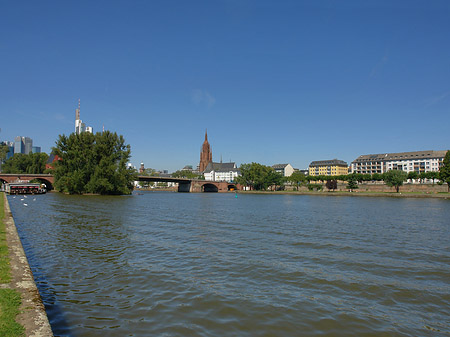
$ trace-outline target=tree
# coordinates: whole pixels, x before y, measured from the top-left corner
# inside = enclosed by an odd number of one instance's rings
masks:
[[[3,173],[21,173],[36,174],[40,174],[44,173],[46,163],[48,159],[48,155],[45,153],[32,153],[28,154],[16,153],[12,157],[5,161],[2,168]]]
[[[435,184],[435,180],[438,179],[439,179],[439,172],[435,171],[426,172],[428,173],[428,174],[427,178],[432,180],[433,185]]]
[[[185,170],[179,170],[172,173],[172,177],[184,178],[191,179],[200,179],[201,175],[191,172],[193,171]]]
[[[9,147],[3,142],[1,143],[0,144],[0,163],[3,163],[3,161],[6,157],[6,156],[9,151]]]
[[[146,168],[141,174],[141,175],[146,176],[157,176],[160,174],[158,173],[157,173],[155,169],[150,168]]]
[[[331,179],[333,180],[327,180],[326,185],[326,186],[329,190],[333,190],[333,192],[336,188],[337,190],[337,180]]]
[[[403,182],[406,181],[407,177],[407,173],[401,170],[392,170],[385,172],[383,175],[383,179],[387,186],[391,187],[395,187],[397,194],[399,191],[399,187],[403,185]]]
[[[276,173],[272,167],[266,166],[258,163],[254,163],[248,164],[242,164],[240,167],[241,176],[238,177],[234,180],[238,183],[251,189],[258,190],[266,190],[269,186],[273,185],[277,185],[281,184],[281,180],[277,180],[282,176],[280,174],[276,175],[274,174]]]
[[[372,174],[371,180],[375,181],[379,181],[383,180],[382,178],[382,174],[378,173],[373,173],[375,174]]]
[[[109,131],[104,131],[106,132],[93,134],[87,132],[79,134],[72,133],[70,136],[60,135],[52,151],[62,159],[56,163],[54,173],[55,181],[54,185],[56,189],[66,193],[75,194],[91,193],[98,194],[130,194],[133,189],[133,182],[136,178],[136,171],[126,165],[130,157],[131,151],[129,145],[126,145],[123,137]]]
[[[446,154],[443,161],[443,165],[440,167],[439,174],[439,179],[442,181],[447,183],[448,187],[448,192],[450,192],[450,149]]]
[[[419,178],[419,174],[415,171],[412,171],[408,173],[407,178],[408,179],[412,181]]]
[[[306,176],[302,173],[298,171],[296,171],[292,173],[292,175],[287,178],[288,180],[296,185],[296,190],[298,191],[299,186],[307,180]]]
[[[279,186],[281,190],[283,188],[284,190],[284,185],[287,180],[288,179],[281,174],[272,169],[267,174],[266,181],[267,185],[266,189],[269,186],[274,186],[274,190],[275,190],[279,189],[277,187]]]
[[[370,174],[362,174],[362,180],[365,181],[371,181],[372,179],[372,175]]]
[[[362,182],[364,179],[364,175],[360,173],[353,173],[353,175],[358,182],[361,183],[362,183]]]
[[[347,187],[352,193],[352,190],[357,189],[358,187],[357,179],[356,179],[355,175],[351,174],[352,175],[348,175],[348,182]]]

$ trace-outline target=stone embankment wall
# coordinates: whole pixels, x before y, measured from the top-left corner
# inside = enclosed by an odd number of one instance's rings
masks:
[[[53,335],[45,309],[38,290],[34,281],[33,275],[24,252],[9,206],[7,199],[5,194],[4,201],[4,205],[0,206],[5,208],[5,216],[4,220],[6,227],[6,239],[9,252],[12,281],[6,286],[17,290],[21,295],[22,303],[20,309],[21,313],[17,316],[17,321],[24,326],[26,337],[51,337]]]
[[[438,193],[447,192],[448,190],[447,184],[440,185],[436,184],[430,184],[405,184],[400,187],[400,192],[412,192],[427,193],[431,194]],[[383,183],[363,183],[358,185],[358,189],[354,190],[356,192],[395,192],[395,187],[389,187]],[[347,183],[338,183],[338,187],[336,191],[348,191]],[[306,192],[309,190],[306,186],[299,187],[299,191]],[[289,185],[287,188],[289,190],[295,189]],[[323,190],[328,190],[323,183]]]

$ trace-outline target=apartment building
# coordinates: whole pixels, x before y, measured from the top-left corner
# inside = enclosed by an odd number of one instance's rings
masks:
[[[363,155],[360,156],[351,163],[351,172],[353,173],[372,174],[377,173],[381,174],[390,170],[402,170],[406,172],[412,172],[414,171],[418,173],[427,172],[438,171],[442,164],[444,158],[447,151],[436,151],[431,150],[427,151],[420,151],[396,153],[375,154]]]
[[[348,175],[348,164],[344,161],[336,159],[331,159],[333,160],[329,160],[315,161],[311,162],[309,166],[309,176],[317,176],[322,175],[327,176]]]

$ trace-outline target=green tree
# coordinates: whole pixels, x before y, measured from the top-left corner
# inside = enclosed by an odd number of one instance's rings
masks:
[[[352,189],[353,190],[358,188],[358,184],[357,179],[354,174],[350,174],[352,175],[348,175],[348,182],[347,187],[352,193]]]
[[[258,163],[254,163],[248,164],[242,164],[240,167],[241,176],[237,177],[235,181],[243,186],[250,187],[251,190],[266,190],[270,186],[275,185],[280,186],[281,180],[281,175],[274,175],[276,173],[272,167],[266,166]]]
[[[4,142],[0,143],[0,163],[1,163],[5,160],[6,156],[9,151],[9,147],[4,143],[2,143]]]
[[[75,194],[91,193],[98,194],[111,194],[115,195],[126,194],[130,194],[133,189],[133,182],[136,178],[136,171],[126,165],[130,157],[131,150],[129,145],[126,145],[123,137],[109,131],[104,131],[106,132],[93,134],[87,132],[79,134],[72,133],[70,136],[60,135],[53,150],[61,159],[56,163],[54,173],[55,181],[54,185],[56,189],[66,193]]]
[[[420,172],[419,174],[419,178],[421,183],[424,183],[424,180],[428,178],[428,176],[426,172]]]
[[[285,177],[281,174],[272,169],[273,170],[269,170],[266,180],[267,180],[267,186],[274,186],[274,190],[282,189],[283,188],[284,190],[284,184],[286,183],[287,179],[287,177]]]
[[[383,179],[387,186],[393,187],[397,188],[396,189],[397,194],[399,191],[399,187],[402,186],[404,181],[406,181],[407,177],[407,173],[401,170],[392,170],[385,172],[383,175]]]
[[[160,175],[155,171],[157,170],[150,168],[146,168],[142,174],[141,172],[141,175],[146,176],[156,176]]]
[[[200,179],[201,175],[200,175],[189,170],[179,170],[172,173],[172,177],[182,178],[193,179]]]
[[[439,174],[439,179],[444,182],[447,183],[448,187],[448,192],[450,192],[450,149],[446,154],[443,161],[443,165],[440,167]]]
[[[435,180],[438,179],[439,179],[439,172],[435,171],[430,171],[429,173],[428,171],[428,175],[427,178],[432,180],[434,186],[435,183]]]
[[[306,181],[307,177],[302,173],[298,171],[296,171],[292,173],[292,175],[287,178],[288,180],[289,181],[296,185],[296,190],[298,191],[300,185]]]
[[[46,163],[48,159],[48,155],[45,153],[35,153],[25,154],[17,153],[7,160],[6,160],[2,166],[3,173],[21,173],[36,174],[40,174],[44,173]]]
[[[353,175],[358,182],[358,183],[362,183],[362,182],[364,179],[364,175],[360,173],[353,173]]]
[[[384,180],[383,179],[382,174],[378,173],[373,173],[375,174],[372,174],[371,180],[378,181]]]
[[[407,179],[411,180],[411,181],[419,178],[419,174],[415,171],[412,171],[408,173],[407,178]]]

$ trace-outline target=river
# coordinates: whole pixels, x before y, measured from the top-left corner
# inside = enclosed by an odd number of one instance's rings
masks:
[[[129,196],[72,196],[53,193],[25,198],[18,196],[8,198],[22,242],[56,336],[449,336],[450,329],[450,201],[435,199],[309,196],[305,195],[199,194],[164,192],[146,192]]]

